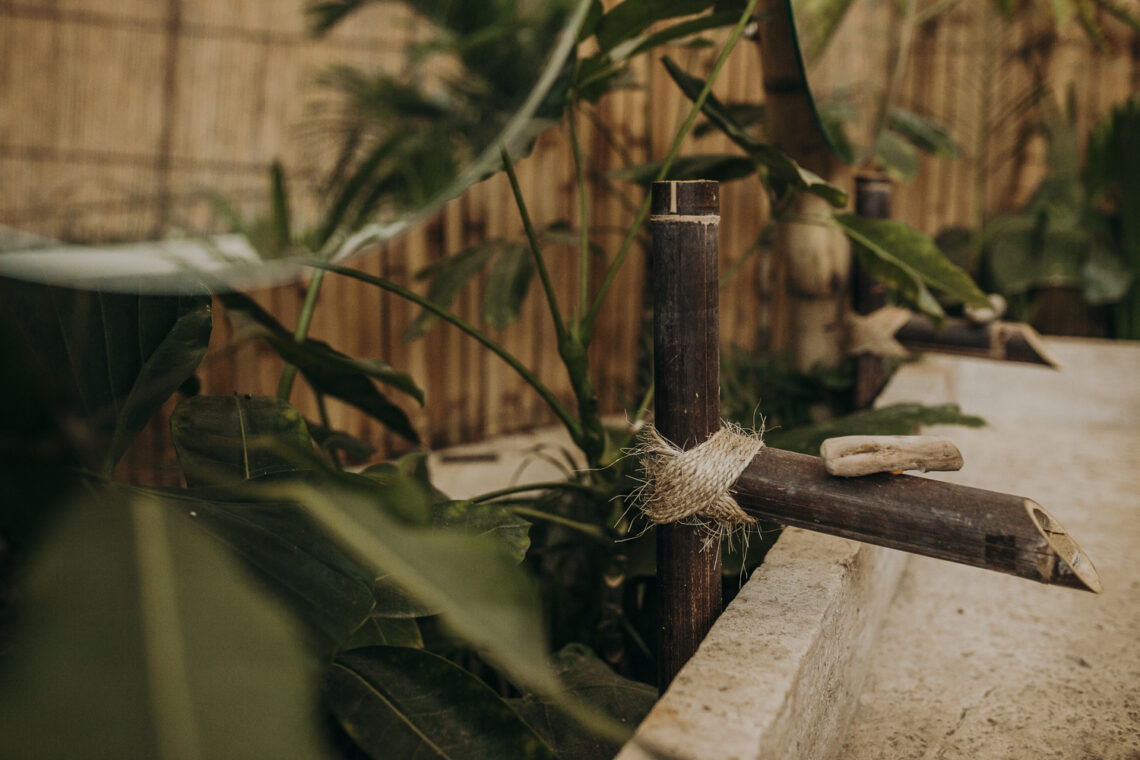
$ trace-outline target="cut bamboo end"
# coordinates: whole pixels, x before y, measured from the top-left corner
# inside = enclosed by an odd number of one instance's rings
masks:
[[[1104,590],[1099,575],[1091,561],[1077,543],[1051,514],[1035,501],[1025,498],[1023,502],[1029,517],[1048,546],[1048,550],[1040,552],[1039,568],[1042,580],[1050,583],[1100,593]]]
[[[820,453],[826,470],[830,475],[840,477],[859,477],[877,473],[913,470],[922,471],[956,471],[963,467],[963,457],[955,444],[948,438],[941,436],[883,436],[853,435],[827,439],[821,444]]]

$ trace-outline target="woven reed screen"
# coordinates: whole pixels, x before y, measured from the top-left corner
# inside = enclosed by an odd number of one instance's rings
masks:
[[[322,40],[306,34],[302,0],[29,0],[0,3],[0,224],[68,241],[99,242],[148,239],[173,232],[223,230],[201,191],[209,187],[250,213],[264,206],[269,163],[278,157],[302,179],[322,157],[321,136],[306,118],[317,71],[335,62],[363,66],[392,55],[420,30],[396,5],[377,5]],[[963,145],[963,157],[953,161],[924,158],[918,180],[896,193],[895,214],[929,233],[1022,203],[1043,173],[1044,141],[1030,130],[1038,113],[1017,107],[1031,82],[1026,63],[1048,48],[1044,76],[1060,94],[1073,82],[1080,135],[1140,85],[1140,43],[1122,28],[1109,26],[1114,52],[1099,55],[1078,31],[1054,40],[1033,24],[999,25],[982,0],[967,0],[918,30],[899,104],[946,123]],[[311,334],[353,355],[380,357],[413,374],[429,395],[426,408],[410,410],[424,440],[436,446],[524,428],[551,420],[540,400],[500,361],[445,325],[413,344],[400,339],[415,313],[404,304],[351,281],[328,279]],[[579,123],[594,178],[590,215],[603,251],[612,256],[632,215],[608,186],[637,201],[638,191],[604,176],[626,164],[663,156],[687,105],[655,61],[643,61],[633,70],[639,87],[612,94]],[[521,236],[521,226],[504,178],[498,176],[474,188],[417,231],[357,262],[362,269],[407,283],[418,269],[486,237]],[[626,267],[598,324],[595,357],[603,405],[614,412],[634,400],[642,320],[643,257],[638,252]],[[577,219],[570,153],[561,135],[552,129],[519,168],[520,178],[538,223]],[[200,372],[205,392],[273,393],[282,366],[273,354],[256,344],[230,345],[232,331],[219,312],[213,352]],[[721,294],[724,341],[762,348],[774,319],[767,259],[762,249]],[[552,346],[549,321],[537,297],[527,302],[521,323],[502,332],[501,340],[567,401],[571,393]],[[766,203],[755,182],[738,182],[723,188],[721,254],[726,269],[764,226]],[[724,101],[760,101],[759,56],[754,43],[743,42],[722,74],[716,92]],[[390,452],[401,445],[351,409],[332,404],[332,422]],[[254,294],[287,325],[295,324],[304,286],[292,285]],[[551,249],[551,272],[565,304],[575,304],[575,251],[566,247]],[[140,442],[133,466],[170,468],[163,428],[157,423]],[[694,74],[708,71],[711,52],[678,48],[669,53]],[[459,300],[460,314],[477,321],[480,295],[475,290]],[[306,415],[316,415],[312,397],[300,382],[292,398]],[[694,151],[731,151],[724,139],[713,135],[693,144]],[[316,201],[298,196],[299,216],[312,219]],[[623,145],[617,149],[595,123],[604,123]]]

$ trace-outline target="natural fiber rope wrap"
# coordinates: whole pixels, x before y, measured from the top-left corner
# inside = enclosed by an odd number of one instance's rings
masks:
[[[694,449],[682,450],[661,436],[654,427],[649,426],[637,454],[641,456],[645,482],[639,493],[640,508],[653,523],[694,522],[696,517],[712,521],[727,529],[756,522],[753,518],[743,511],[728,492],[764,444],[758,434],[748,433],[738,426],[727,424]]]

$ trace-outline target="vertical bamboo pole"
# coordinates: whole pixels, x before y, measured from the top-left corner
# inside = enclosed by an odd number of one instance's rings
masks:
[[[890,219],[891,192],[890,181],[883,175],[866,174],[855,177],[855,210],[857,215],[871,219]],[[870,355],[856,356],[856,370],[852,401],[855,410],[869,407],[886,382],[886,371],[882,357]],[[852,264],[853,296],[853,309],[857,314],[866,315],[886,305],[886,291],[884,286],[874,280],[855,257]]]
[[[651,223],[653,246],[655,425],[664,437],[685,449],[701,443],[719,428],[718,260],[719,190],[716,181],[656,182],[652,188]],[[663,691],[694,652],[722,609],[720,545],[697,526],[677,524],[657,527],[658,599],[658,686]]]

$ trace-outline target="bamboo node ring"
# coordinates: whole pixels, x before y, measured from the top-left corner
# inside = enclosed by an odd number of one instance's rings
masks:
[[[681,523],[703,525],[715,533],[727,532],[744,525],[755,523],[756,519],[744,512],[730,492],[737,480],[764,445],[760,433],[752,432],[730,423],[722,423],[722,427],[702,443],[692,448],[683,450],[663,437],[652,425],[648,426],[640,445],[633,453],[640,457],[643,470],[643,484],[635,495],[642,512],[655,524]],[[718,527],[711,529],[710,522]]]

